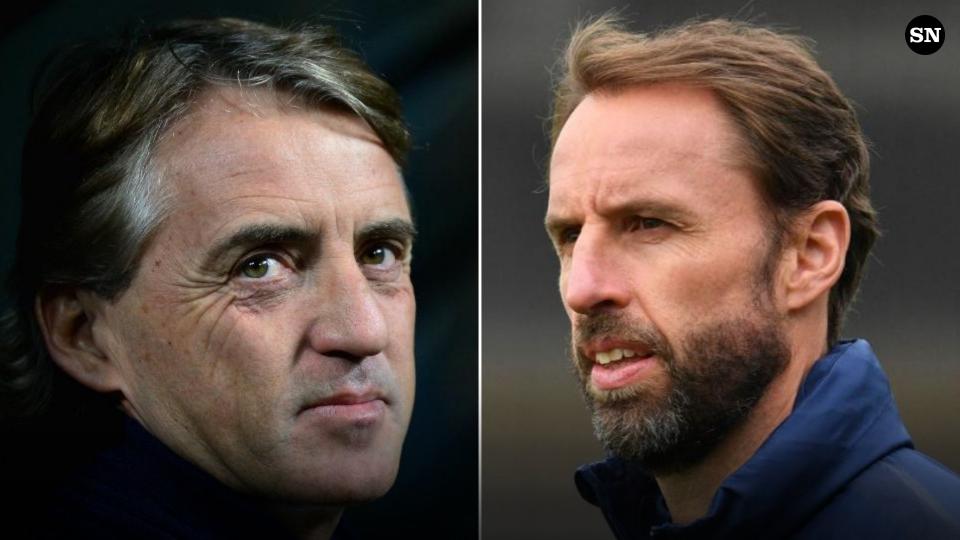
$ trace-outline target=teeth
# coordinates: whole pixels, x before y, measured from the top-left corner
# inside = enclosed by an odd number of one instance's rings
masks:
[[[603,365],[618,361],[624,358],[630,358],[638,355],[635,350],[616,348],[603,352],[597,352],[595,356],[595,361],[600,364]]]

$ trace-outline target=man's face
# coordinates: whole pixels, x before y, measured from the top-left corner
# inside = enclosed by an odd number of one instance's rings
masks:
[[[613,453],[640,461],[653,470],[666,471],[686,467],[702,459],[747,414],[790,358],[783,334],[781,319],[771,293],[778,259],[758,182],[742,164],[739,141],[734,124],[711,92],[674,86],[650,86],[613,93],[591,93],[573,112],[557,140],[551,161],[549,205],[546,224],[561,261],[560,290],[572,326],[573,356],[599,437]]]
[[[171,189],[172,211],[147,248],[133,283],[106,312],[110,351],[121,369],[128,410],[165,444],[237,490],[279,500],[339,504],[380,496],[393,484],[414,398],[414,294],[410,279],[411,218],[397,166],[367,125],[350,114],[276,105],[284,99],[264,92],[223,89],[208,92],[189,116],[171,128],[157,150],[157,166]]]

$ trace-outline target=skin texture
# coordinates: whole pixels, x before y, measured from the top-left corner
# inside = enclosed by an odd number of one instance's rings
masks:
[[[643,322],[612,314],[598,313],[582,319],[573,343],[580,344],[611,338],[641,342],[650,348],[656,360],[650,360],[665,369],[665,376],[648,382],[645,378],[616,391],[594,389],[591,380],[592,361],[580,352],[574,357],[584,388],[585,400],[592,413],[595,433],[611,454],[635,461],[654,474],[662,475],[685,470],[699,463],[717,447],[730,430],[741,424],[775,377],[783,370],[790,357],[779,321],[763,298],[758,298],[757,309],[748,316],[706,322],[685,332],[680,351],[675,351],[655,328]]]
[[[718,104],[697,92],[688,91],[687,100],[667,92],[633,90],[617,95],[591,94],[574,111],[556,143],[551,165],[550,192],[547,225],[561,261],[560,290],[576,335],[584,321],[596,313],[622,313],[656,327],[670,344],[679,343],[688,329],[710,320],[725,320],[754,306],[757,272],[768,250],[768,232],[759,187],[746,170],[739,169],[727,159],[737,141],[730,121],[714,118]],[[660,365],[653,368],[645,385],[660,393],[668,382]],[[607,393],[589,385],[588,390],[600,399]]]
[[[171,189],[172,211],[146,249],[136,279],[118,299],[110,303],[82,292],[43,306],[53,357],[78,379],[101,391],[122,391],[125,410],[172,449],[238,491],[276,501],[323,506],[335,518],[341,505],[382,496],[394,481],[414,398],[414,294],[410,279],[412,224],[404,188],[397,166],[371,129],[358,117],[334,110],[307,110],[266,91],[216,89],[201,97],[193,112],[169,129],[156,153],[156,162]],[[305,410],[309,404],[345,394],[377,398],[359,415],[331,407]],[[254,225],[261,228],[245,242],[211,255],[229,237]],[[306,528],[312,527],[301,510],[288,513]],[[72,313],[77,332],[60,331]]]
[[[850,231],[846,213],[838,202],[824,201],[800,216],[778,250],[773,250],[771,222],[759,180],[743,163],[744,149],[736,127],[719,100],[708,90],[672,85],[655,85],[588,94],[569,117],[554,147],[550,170],[550,192],[546,226],[561,261],[560,292],[572,326],[574,357],[588,401],[594,405],[595,418],[613,424],[608,412],[646,418],[666,407],[679,370],[701,375],[699,385],[733,385],[729,361],[743,362],[757,346],[765,348],[765,356],[785,363],[761,382],[761,393],[752,408],[696,459],[654,472],[675,522],[685,523],[703,515],[722,480],[744,462],[789,413],[801,380],[825,348],[827,293],[839,275]],[[594,353],[612,346],[642,348],[654,353],[640,377],[625,388],[599,389],[590,378]]]

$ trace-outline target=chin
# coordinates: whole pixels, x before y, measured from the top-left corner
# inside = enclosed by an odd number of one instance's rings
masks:
[[[286,469],[287,473],[277,476],[271,490],[271,498],[294,503],[344,506],[371,501],[385,495],[394,484],[399,468],[399,448],[396,452],[386,451],[358,452],[335,456],[328,455],[307,463],[300,463]]]

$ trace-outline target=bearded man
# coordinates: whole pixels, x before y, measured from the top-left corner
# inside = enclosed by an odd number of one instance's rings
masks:
[[[561,262],[560,292],[572,326],[572,353],[596,432],[612,457],[580,469],[575,478],[582,497],[601,508],[617,538],[677,537],[692,538],[960,537],[960,477],[916,450],[899,417],[884,373],[866,340],[840,341],[842,319],[857,290],[867,257],[878,234],[877,217],[869,199],[868,152],[854,109],[813,57],[803,39],[744,23],[722,20],[688,23],[650,36],[630,32],[612,17],[602,17],[575,30],[555,90],[546,227]]]

